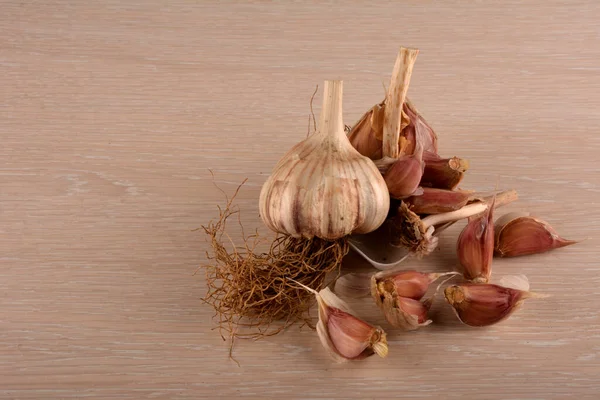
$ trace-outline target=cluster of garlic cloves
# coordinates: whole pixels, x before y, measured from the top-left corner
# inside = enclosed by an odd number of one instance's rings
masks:
[[[432,283],[443,276],[457,274],[452,272],[446,273],[423,273],[412,270],[397,270],[393,271],[385,271],[374,274],[371,279],[371,294],[374,300],[383,313],[387,321],[393,326],[409,331],[428,325],[432,322],[427,315],[433,301],[433,296],[423,299]]]
[[[390,241],[392,245],[405,247],[419,257],[430,254],[437,246],[438,240],[437,236],[441,231],[440,227],[445,227],[459,220],[475,216],[483,213],[491,207],[501,207],[514,201],[519,197],[513,189],[496,194],[494,203],[481,199],[476,199],[471,203],[464,206],[456,210],[436,214],[432,214],[422,217],[411,210],[408,202],[403,202],[398,208],[396,213],[388,219],[387,224],[390,231]]]

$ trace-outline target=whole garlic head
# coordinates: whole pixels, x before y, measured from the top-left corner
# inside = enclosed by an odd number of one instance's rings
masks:
[[[262,188],[259,203],[261,216],[266,226],[277,232],[297,237],[311,238],[315,236],[324,239],[334,240],[355,233],[367,233],[377,229],[384,221],[390,207],[389,193],[384,180],[373,162],[353,148],[345,134],[342,116],[342,81],[325,81],[323,103],[318,130],[312,135],[292,148],[279,162]]]

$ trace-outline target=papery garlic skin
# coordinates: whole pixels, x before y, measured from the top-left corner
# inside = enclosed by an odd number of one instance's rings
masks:
[[[385,221],[389,208],[389,194],[385,182],[373,162],[356,151],[346,137],[342,120],[342,81],[326,81],[324,88],[324,99],[318,131],[295,146],[281,159],[263,186],[261,191],[259,204],[261,216],[266,226],[277,232],[297,237],[311,238],[315,236],[324,239],[334,240],[355,233],[367,233],[376,229]]]

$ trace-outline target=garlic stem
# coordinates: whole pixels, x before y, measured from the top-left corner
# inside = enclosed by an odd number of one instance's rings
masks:
[[[488,208],[488,204],[483,202],[478,202],[465,206],[458,210],[450,212],[438,214],[431,215],[421,220],[423,224],[426,228],[433,226],[444,223],[458,220],[482,213]]]
[[[383,157],[387,157],[398,158],[399,154],[398,144],[400,135],[401,115],[409,85],[414,64],[418,53],[418,49],[412,49],[401,47],[395,63],[390,86],[387,93],[385,103],[383,133]]]
[[[445,213],[431,215],[422,219],[422,222],[426,230],[429,227],[466,218],[485,212],[490,205],[490,202],[480,201],[465,206],[458,210]],[[505,205],[517,200],[518,196],[517,192],[514,190],[502,191],[496,195],[495,208],[500,206]]]
[[[344,129],[342,109],[343,86],[343,82],[339,80],[326,80],[324,84],[324,93],[322,109],[320,115],[319,133],[324,136],[328,136],[332,140],[336,140],[348,141]]]

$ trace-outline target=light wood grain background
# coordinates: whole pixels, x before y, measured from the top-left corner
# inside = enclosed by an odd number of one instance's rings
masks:
[[[0,3],[0,397],[8,399],[93,398],[135,399],[216,398],[373,398],[406,397],[430,399],[597,399],[600,386],[600,285],[597,241],[600,219],[600,134],[600,3],[592,1],[429,2],[251,2],[111,1],[4,1]],[[294,327],[284,334],[258,342],[237,342],[234,352],[242,367],[227,359],[228,346],[213,329],[212,312],[199,301],[205,292],[203,274],[192,275],[206,259],[203,233],[191,231],[213,218],[224,197],[213,185],[208,168],[213,169],[217,184],[230,194],[244,178],[250,178],[237,200],[247,228],[261,227],[256,200],[262,183],[284,151],[306,135],[310,95],[325,78],[345,80],[344,117],[349,125],[383,96],[399,45],[420,47],[409,95],[439,133],[441,154],[466,156],[473,166],[462,187],[489,191],[496,185],[519,190],[522,200],[506,209],[535,211],[568,238],[585,239],[581,244],[544,255],[495,262],[495,274],[526,273],[536,291],[553,295],[545,301],[531,301],[508,322],[486,329],[467,329],[458,324],[442,300],[435,307],[435,325],[410,334],[389,330],[390,357],[343,365],[331,364],[313,331]],[[444,235],[439,252],[414,267],[432,270],[455,268],[454,240],[462,224]],[[369,321],[387,326],[370,304],[360,304],[357,308]]]

